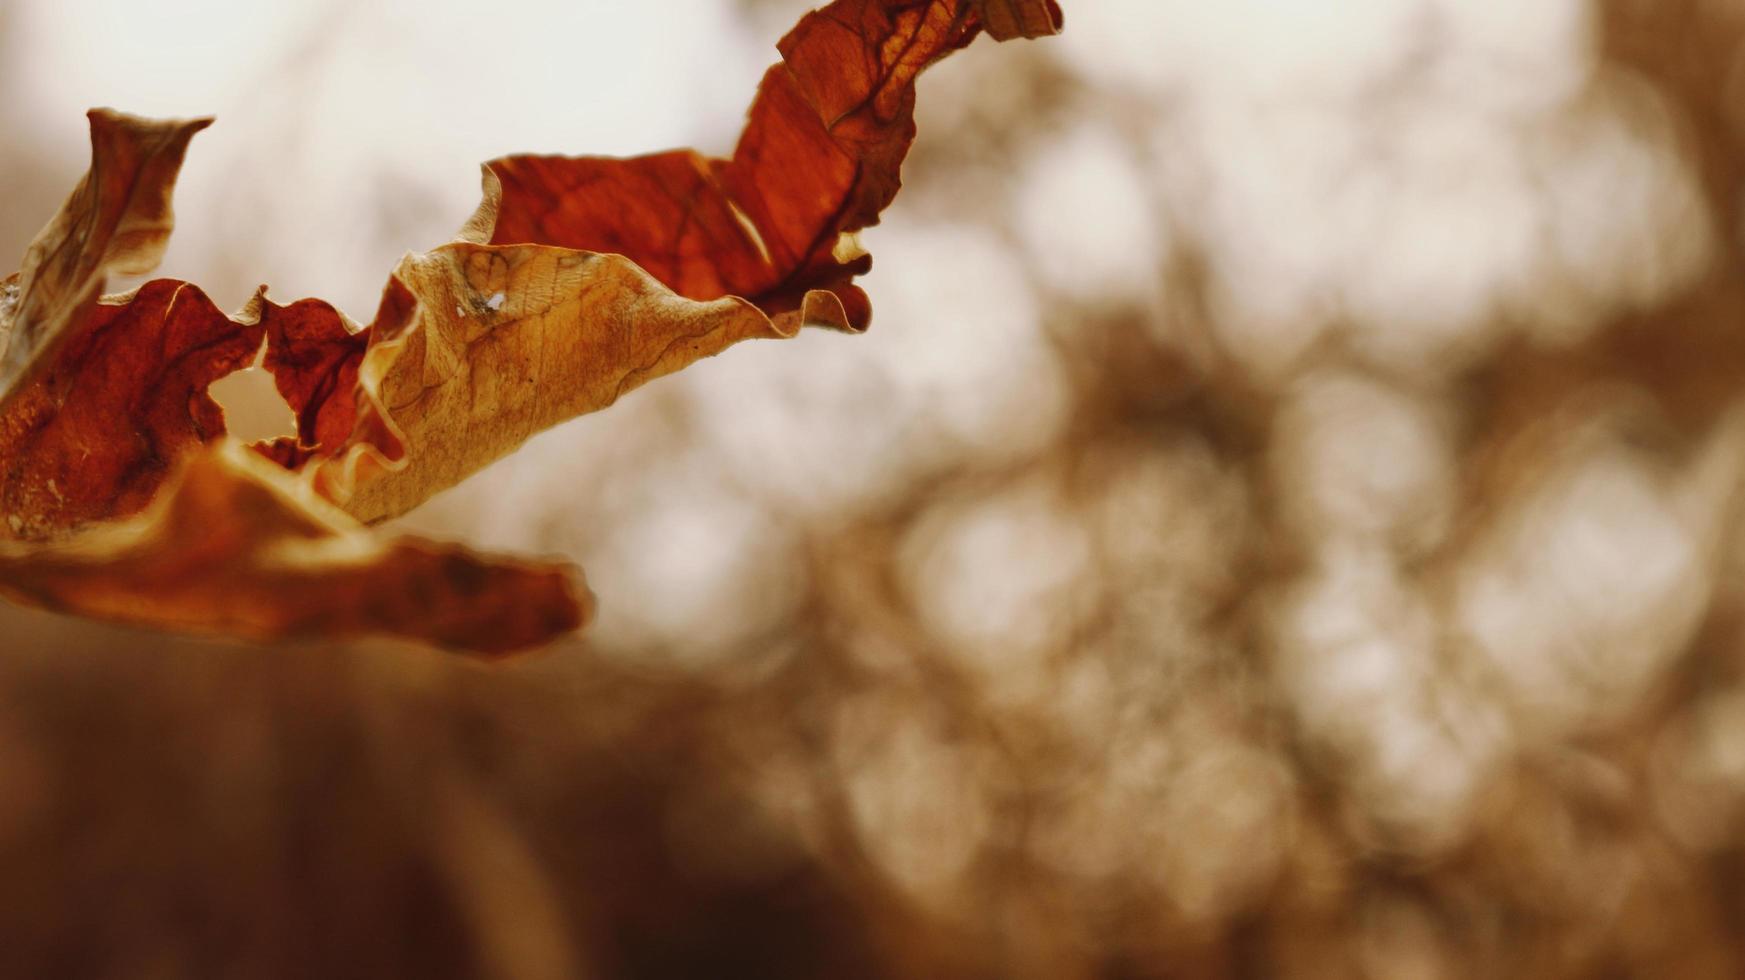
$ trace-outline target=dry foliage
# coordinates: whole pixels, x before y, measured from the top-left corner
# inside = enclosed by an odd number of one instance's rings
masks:
[[[259,637],[393,633],[487,654],[524,649],[579,625],[591,599],[558,569],[462,553],[421,541],[375,542],[363,526],[404,513],[561,421],[611,405],[622,393],[748,338],[786,338],[805,325],[864,330],[871,306],[852,280],[871,265],[852,237],[891,203],[914,131],[915,79],[925,67],[988,30],[998,38],[1054,33],[1061,19],[1053,0],[841,0],[804,17],[779,46],[784,59],[765,74],[734,157],[715,161],[685,150],[629,159],[512,156],[486,165],[484,202],[453,243],[406,257],[390,278],[374,320],[361,329],[318,299],[277,306],[261,291],[239,315],[225,316],[192,284],[158,279],[125,296],[102,296],[108,275],[149,273],[168,243],[173,183],[191,138],[211,120],[152,121],[94,109],[91,169],[0,291],[0,537],[0,590],[17,600],[125,622]],[[296,415],[298,435],[252,448],[280,468],[256,465],[231,444],[210,385],[259,359]]]
[[[961,977],[1038,978],[1734,978],[1745,974],[1745,525],[1745,302],[1737,221],[1745,183],[1745,16],[1714,0],[1399,0],[1345,4],[1099,0],[1059,39],[956,60],[920,113],[922,130],[881,255],[881,328],[870,337],[762,345],[545,442],[412,517],[420,527],[566,548],[618,591],[588,642],[502,670],[375,642],[227,644],[0,609],[0,844],[0,973],[20,976]],[[649,187],[729,166],[685,157],[622,179]],[[344,344],[308,343],[309,363],[344,363]],[[318,442],[342,446],[356,426],[336,416]],[[772,274],[671,263],[702,278]],[[656,626],[625,628],[633,604]]]

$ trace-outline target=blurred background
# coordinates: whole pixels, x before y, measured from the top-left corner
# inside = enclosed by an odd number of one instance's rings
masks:
[[[872,331],[743,345],[556,430],[399,522],[402,530],[581,563],[602,606],[595,628],[544,655],[489,669],[397,643],[248,645],[165,637],[0,606],[0,972],[15,976],[958,977],[1734,977],[1745,975],[1745,560],[1740,531],[1745,375],[1745,4],[1734,0],[1068,0],[1066,34],[1043,42],[974,45],[925,76],[904,193],[863,241],[874,255]],[[477,202],[478,162],[511,152],[634,153],[681,145],[728,153],[758,77],[805,0],[232,3],[0,0],[0,250],[17,257],[86,166],[85,108],[219,118],[194,144],[177,193],[178,230],[160,274],[195,281],[232,309],[264,282],[280,302],[316,294],[365,319],[398,255],[447,240]],[[287,420],[243,377],[226,396],[245,435],[273,435]]]

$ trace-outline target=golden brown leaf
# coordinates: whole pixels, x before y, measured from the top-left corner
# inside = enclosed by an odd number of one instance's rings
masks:
[[[335,637],[387,633],[484,654],[505,653],[540,644],[582,625],[591,609],[591,596],[572,582],[569,566],[487,560],[463,549],[410,539],[390,541],[369,532],[312,494],[282,470],[231,440],[194,452],[151,509],[132,519],[107,525],[60,543],[0,543],[0,592],[20,602],[119,622],[264,639],[306,636]]]
[[[360,372],[370,402],[357,431],[369,434],[347,455],[323,460],[324,485],[351,514],[368,522],[401,514],[553,425],[612,404],[622,393],[748,338],[791,336],[792,329],[776,323],[745,301],[733,298],[702,302],[680,298],[624,257],[537,246],[490,246],[456,243],[403,259],[384,298]],[[829,308],[835,297],[820,292],[811,302]]]

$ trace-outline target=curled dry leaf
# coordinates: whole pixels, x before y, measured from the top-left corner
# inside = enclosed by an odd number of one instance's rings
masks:
[[[826,323],[862,329],[871,317],[867,297],[850,281],[871,265],[852,235],[876,222],[900,189],[899,168],[914,138],[915,79],[926,66],[973,41],[985,21],[998,37],[1030,36],[1057,31],[1062,17],[1054,0],[840,0],[805,16],[778,45],[784,59],[765,73],[733,157],[715,160],[686,149],[625,160],[599,157],[511,156],[486,164],[486,200],[462,236],[495,243],[536,243],[624,254],[683,296],[698,299],[740,295],[776,319],[793,316],[823,293],[836,298]]]
[[[372,521],[403,513],[552,425],[611,404],[624,392],[748,338],[788,336],[790,332],[741,299],[729,298],[708,302],[682,299],[622,256],[536,246],[483,246],[458,242],[401,261],[372,329],[378,339],[359,369],[371,398],[353,451],[320,461],[319,483],[357,518]]]
[[[631,159],[511,157],[486,165],[484,202],[454,243],[405,258],[390,278],[373,322],[361,329],[319,299],[278,306],[261,292],[236,316],[225,315],[194,285],[159,279],[127,295],[98,299],[108,272],[145,273],[160,257],[171,225],[170,190],[189,140],[208,120],[154,122],[103,110],[92,112],[93,168],[0,290],[0,542],[0,591],[22,600],[130,622],[262,636],[387,632],[486,652],[538,643],[583,621],[589,600],[551,567],[476,558],[418,543],[374,544],[359,526],[402,514],[559,422],[610,405],[624,392],[747,338],[791,336],[802,324],[861,330],[871,309],[852,279],[871,263],[852,241],[893,199],[913,132],[914,82],[921,69],[987,30],[1001,38],[1054,32],[1061,16],[1052,0],[840,0],[805,17],[779,46],[784,58],[765,75],[734,158],[714,161],[684,150]],[[208,387],[259,357],[297,418],[297,436],[255,446],[252,462],[240,461]],[[447,621],[419,604],[472,589],[467,612]]]
[[[169,281],[154,281],[130,295],[79,309],[62,338],[0,401],[0,503],[7,517],[0,536],[32,540],[47,538],[92,522],[134,513],[148,505],[178,460],[225,432],[221,408],[205,393],[208,385],[248,364],[260,346],[253,329],[226,319],[197,288]]]
[[[192,454],[153,506],[131,520],[110,523],[65,541],[33,544],[0,543],[0,592],[20,602],[122,622],[265,639],[306,636],[335,637],[386,632],[480,654],[500,654],[531,646],[579,626],[588,613],[588,600],[578,599],[569,568],[562,565],[487,560],[459,548],[410,539],[387,541],[308,492],[307,486],[235,441],[225,440]]]
[[[223,412],[206,392],[214,381],[247,365],[260,349],[271,305],[259,296],[236,318],[224,316],[196,286],[159,279],[128,295],[97,300],[107,272],[146,270],[162,252],[170,225],[169,192],[189,138],[207,122],[153,122],[100,110],[92,113],[93,169],[30,249],[22,272],[9,281],[0,326],[10,353],[28,352],[0,390],[0,501],[6,513],[0,539],[0,593],[24,603],[125,622],[262,638],[390,633],[476,653],[497,654],[534,645],[581,625],[592,602],[571,568],[517,560],[489,560],[449,546],[378,538],[271,460],[224,437]],[[279,357],[305,369],[289,376],[318,388],[324,336],[298,336],[276,320]]]
[[[1063,24],[1063,16],[1056,0],[981,0],[978,5],[985,30],[996,40],[1007,40],[1020,37],[1034,38],[1058,33]]]
[[[93,150],[93,165],[57,215],[29,246],[19,272],[0,287],[0,395],[4,395],[63,335],[70,324],[97,300],[109,273],[146,274],[156,267],[164,252],[173,223],[170,193],[192,136],[212,123],[212,119],[158,122],[95,109],[88,114]]]
[[[360,520],[372,522],[402,514],[555,424],[610,405],[624,392],[748,338],[789,336],[791,323],[773,321],[744,300],[728,298],[707,302],[683,299],[622,256],[538,246],[486,246],[457,242],[403,259],[384,294],[376,319],[366,331],[350,334],[336,310],[311,300],[285,308],[266,303],[259,314],[267,335],[266,364],[298,419],[300,435],[262,448],[285,467],[305,472],[320,490]]]

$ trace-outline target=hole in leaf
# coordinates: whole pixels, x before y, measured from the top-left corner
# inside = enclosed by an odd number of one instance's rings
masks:
[[[229,435],[248,443],[271,440],[284,436],[295,436],[297,431],[294,413],[276,389],[274,375],[258,367],[249,367],[232,373],[213,383],[207,391],[223,411]]]

